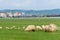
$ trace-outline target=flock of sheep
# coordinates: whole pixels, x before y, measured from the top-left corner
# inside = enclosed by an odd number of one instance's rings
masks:
[[[4,27],[0,26],[0,29],[20,29],[20,27],[13,26],[9,27]]]
[[[29,25],[26,27],[25,26],[22,28],[24,31],[29,31],[27,32],[34,31],[32,32],[37,31],[41,31],[39,30],[47,32],[53,32],[58,30],[58,27],[54,24],[50,24],[48,25],[41,25],[41,26]],[[13,27],[4,27],[7,29],[22,29],[20,27],[15,28],[17,27],[15,26],[11,26]],[[0,27],[1,30],[3,28],[1,27]]]
[[[43,25],[41,26],[29,25],[25,28],[24,27],[24,31],[39,31],[39,30],[47,32],[53,32],[57,30],[58,29],[56,25],[54,24],[50,24],[48,25]]]

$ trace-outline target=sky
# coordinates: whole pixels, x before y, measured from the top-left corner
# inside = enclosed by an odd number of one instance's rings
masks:
[[[0,0],[0,9],[18,9],[31,10],[42,10],[55,9],[60,9],[60,0]]]

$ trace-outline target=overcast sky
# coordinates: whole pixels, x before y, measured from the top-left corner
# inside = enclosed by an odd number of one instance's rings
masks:
[[[60,9],[60,0],[0,0],[0,9],[19,9],[32,10],[40,10],[53,9]]]

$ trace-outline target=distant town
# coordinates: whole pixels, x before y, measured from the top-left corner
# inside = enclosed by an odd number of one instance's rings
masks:
[[[52,10],[0,10],[0,18],[10,18],[8,17],[13,18],[14,18],[27,17],[60,17],[60,9],[56,9]]]

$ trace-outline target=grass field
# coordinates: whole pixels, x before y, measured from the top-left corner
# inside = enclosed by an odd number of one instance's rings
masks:
[[[44,25],[52,23],[54,23],[58,26],[60,26],[60,19],[54,19],[56,18],[52,19],[54,18],[50,19],[0,19],[0,26],[4,27],[2,28],[4,29],[0,29],[0,40],[60,40],[60,31],[52,32],[45,32],[41,31],[31,32],[27,32],[23,31],[22,27],[25,26],[32,24],[37,25],[43,25],[44,23]],[[4,28],[7,26],[10,27],[12,26],[21,27],[21,29],[9,29],[9,30]]]

